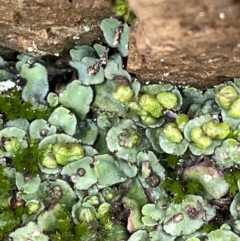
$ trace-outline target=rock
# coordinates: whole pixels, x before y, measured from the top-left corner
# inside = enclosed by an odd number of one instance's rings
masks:
[[[2,0],[0,7],[0,21],[1,27],[0,46],[9,48],[16,51],[30,54],[35,56],[48,55],[53,55],[58,56],[64,49],[69,50],[73,45],[89,44],[93,41],[95,41],[102,37],[102,33],[99,27],[99,24],[102,19],[111,15],[112,7],[111,0],[18,0],[14,1],[6,0]]]
[[[181,85],[189,85],[199,87],[203,89],[238,76],[240,76],[240,0],[221,0],[217,1],[213,0],[204,1],[172,0],[129,0],[130,7],[138,17],[130,36],[130,50],[127,67],[129,72],[134,73],[140,77],[141,81],[160,82],[158,81],[175,83]]]
[[[171,82],[181,86],[185,84],[202,88],[206,88],[240,75],[240,0],[206,0],[202,1],[192,0],[129,0],[130,6],[137,16],[137,21],[133,24],[130,36],[130,52],[127,67],[128,71],[135,74],[144,82]],[[13,1],[7,0],[2,0],[0,7],[0,22],[1,26],[0,45],[0,55],[9,59],[15,55],[15,51],[29,54],[34,56],[51,55],[59,56],[63,55],[63,60],[66,53],[75,45],[88,44],[103,40],[103,36],[99,26],[101,20],[112,15],[112,0],[17,0]]]

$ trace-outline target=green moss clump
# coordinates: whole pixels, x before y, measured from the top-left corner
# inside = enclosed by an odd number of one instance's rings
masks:
[[[173,197],[173,201],[178,204],[182,202],[187,194],[194,194],[201,193],[204,189],[202,185],[196,180],[193,180],[189,181],[178,179],[180,180],[174,179],[166,179],[161,185],[162,188],[166,191],[170,193]]]
[[[8,234],[18,228],[22,220],[21,219],[22,216],[25,210],[25,208],[23,207],[18,207],[15,209],[14,209],[10,207],[7,208],[3,206],[0,206],[0,221],[1,225],[0,230],[0,240],[7,240],[3,238],[6,238]]]
[[[113,12],[114,12],[116,16],[121,17],[123,17],[125,21],[126,22],[130,23],[134,20],[135,16],[131,10],[130,9],[128,2],[128,0],[115,0],[115,4],[113,8]]]
[[[32,176],[36,176],[40,171],[38,163],[39,156],[41,155],[41,151],[38,147],[38,145],[34,143],[29,143],[32,141],[29,141],[28,145],[29,146],[16,153],[12,160],[13,161],[13,165],[17,172],[20,172],[28,174]]]
[[[22,101],[20,92],[16,90],[12,90],[9,95],[5,96],[0,96],[0,113],[2,113],[7,120],[14,120],[18,118],[22,118],[31,121],[35,119],[48,119],[53,109],[54,108],[48,108],[40,109],[35,106],[29,102],[24,102]]]
[[[224,178],[227,183],[228,183],[230,188],[229,189],[229,194],[231,195],[235,195],[238,191],[238,185],[237,183],[240,178],[240,170],[236,170],[238,169],[234,170],[227,170],[224,174]]]
[[[10,191],[11,187],[11,185],[10,181],[6,175],[4,171],[4,166],[0,164],[0,195],[6,194]]]

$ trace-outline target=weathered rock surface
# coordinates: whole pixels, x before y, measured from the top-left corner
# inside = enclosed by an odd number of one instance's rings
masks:
[[[34,55],[46,55],[44,54],[56,55],[76,44],[88,44],[102,36],[101,30],[98,26],[102,19],[111,15],[112,7],[111,0],[13,0],[1,0],[0,9],[0,28],[1,32],[0,37],[0,46],[9,48],[21,52],[28,53]]]
[[[240,76],[240,0],[205,0],[201,1],[195,0],[128,0],[138,18],[130,35],[130,52],[127,67],[129,72],[134,73],[143,81],[159,82],[159,81],[190,85],[205,88],[233,77]],[[0,55],[10,56],[12,52],[1,47],[6,47],[16,51],[36,55],[58,55],[67,51],[75,45],[90,44],[102,39],[102,33],[99,27],[101,20],[112,15],[112,0],[1,0],[0,9]]]
[[[130,41],[130,52],[128,62],[128,71],[137,74],[144,81],[158,82],[160,81],[178,83],[181,85],[184,83],[194,86],[205,88],[213,85],[233,77],[240,76],[240,0],[205,0],[201,1],[195,0],[190,1],[186,0],[129,0],[130,6],[138,17],[138,21],[131,34]]]

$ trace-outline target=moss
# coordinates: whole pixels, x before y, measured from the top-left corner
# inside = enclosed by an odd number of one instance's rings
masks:
[[[10,181],[6,175],[4,171],[4,168],[1,164],[0,167],[0,195],[7,194],[10,190],[11,189],[11,185]]]
[[[7,120],[14,120],[18,118],[21,118],[26,119],[30,121],[36,119],[47,119],[50,115],[52,111],[52,108],[48,108],[40,109],[35,106],[29,102],[24,102],[21,98],[20,92],[16,90],[12,90],[9,95],[0,96],[0,113],[2,113]]]
[[[238,191],[238,185],[237,183],[239,179],[240,181],[240,170],[234,169],[236,170],[229,170],[231,169],[227,170],[224,174],[224,178],[227,183],[228,183],[230,188],[229,189],[229,194],[231,195],[235,195]]]
[[[38,145],[30,140],[27,147],[16,153],[12,160],[13,161],[13,165],[17,172],[20,172],[28,174],[32,176],[36,176],[40,171],[38,163],[39,155],[41,154],[41,150],[38,147]]]
[[[6,238],[8,234],[18,228],[22,220],[21,219],[22,216],[25,210],[26,209],[22,207],[18,207],[15,209],[13,209],[9,207],[8,208],[0,206],[0,224],[1,222],[0,231],[0,240],[6,240],[3,238]]]
[[[116,16],[120,17],[124,17],[122,18],[126,21],[125,22],[131,23],[134,20],[135,16],[133,12],[130,9],[128,2],[128,0],[115,0],[114,4],[113,11],[114,12]]]
[[[196,194],[204,190],[203,189],[202,185],[197,181],[195,180],[186,181],[179,179],[180,180],[174,179],[166,179],[161,185],[163,189],[173,195],[173,201],[176,203],[180,203],[184,200],[186,195],[189,194]]]

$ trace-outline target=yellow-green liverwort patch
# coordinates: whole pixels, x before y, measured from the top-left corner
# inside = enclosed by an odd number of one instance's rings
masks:
[[[127,104],[128,107],[132,110],[138,114],[139,114],[139,113],[142,109],[139,104],[135,101],[133,100],[134,101],[129,101]],[[147,112],[145,112],[146,114],[147,116]]]
[[[42,148],[41,153],[40,162],[42,166],[52,169],[57,168],[58,164],[56,161],[55,157],[52,152],[52,149],[53,145],[51,144],[47,144],[49,145],[46,145]]]
[[[39,210],[40,206],[39,201],[35,200],[32,200],[27,203],[26,204],[28,214],[30,215],[35,213]]]
[[[95,208],[94,210],[93,206],[89,205],[88,207],[86,204],[86,207],[81,207],[78,213],[78,217],[79,221],[85,222],[88,223],[93,222],[96,216]]]
[[[225,109],[229,109],[232,104],[237,98],[237,92],[235,88],[231,86],[225,86],[216,94],[216,98],[220,105]]]
[[[159,118],[161,115],[162,117],[162,112],[163,108],[154,96],[149,94],[144,94],[140,97],[139,102],[139,104],[142,109],[149,113],[154,117]]]
[[[43,156],[41,160],[41,165],[48,168],[53,169],[57,168],[58,164],[53,155],[54,154],[48,154],[44,156]]]
[[[178,116],[177,114],[176,121],[177,125],[180,130],[183,131],[184,128],[186,124],[189,120],[189,117],[185,114],[179,114]]]
[[[4,141],[4,149],[8,152],[17,153],[15,152],[19,151],[20,147],[21,147],[20,143],[18,139],[14,137],[11,138],[11,139]]]
[[[209,137],[205,135],[204,134],[204,133],[201,127],[196,127],[192,129],[191,134],[192,141],[196,144],[199,148],[204,149],[208,148],[212,143],[212,139]]]
[[[91,195],[93,196],[88,196],[85,200],[85,201],[94,206],[99,206],[100,205],[100,201],[98,196],[96,195]]]
[[[52,150],[52,154],[53,153],[56,159],[56,162],[61,165],[65,165],[75,160],[78,160],[84,157],[84,150],[82,146],[80,144],[76,143],[57,143],[53,146]]]
[[[157,99],[162,106],[167,109],[171,109],[175,107],[177,103],[177,98],[173,93],[168,91],[163,91],[165,92],[161,92],[157,95]]]
[[[207,136],[213,139],[219,139],[221,140],[226,138],[230,133],[230,128],[228,124],[226,123],[216,123],[213,121],[209,121],[202,126],[202,130],[204,131]]]
[[[139,104],[135,101],[129,101],[127,104],[128,107],[139,115],[142,116],[147,116],[149,113],[142,109]]]
[[[109,187],[107,187],[102,190],[102,194],[104,198],[106,201],[110,201],[114,198],[115,194],[115,192]]]
[[[149,114],[150,115],[142,115],[140,116],[143,123],[143,124],[148,125],[153,125],[157,122],[157,118],[154,117]]]
[[[180,131],[175,123],[171,123],[169,124],[168,124],[164,127],[163,132],[167,140],[171,142],[178,143],[182,141],[183,137]]]
[[[126,102],[130,101],[134,94],[133,91],[130,86],[126,85],[117,85],[113,92],[113,97],[117,100],[123,103],[127,103]]]
[[[233,118],[240,119],[240,98],[237,98],[232,104],[229,110],[228,111],[228,115]]]

